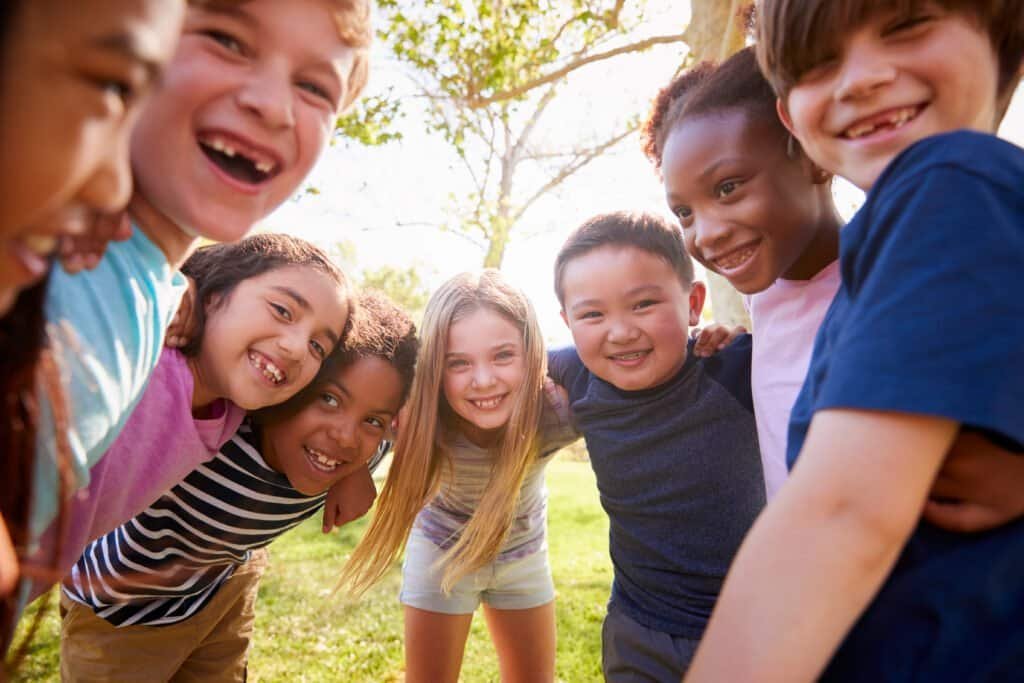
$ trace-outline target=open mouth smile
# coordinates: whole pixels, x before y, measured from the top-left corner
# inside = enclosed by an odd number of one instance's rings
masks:
[[[858,140],[872,135],[879,132],[894,130],[901,128],[914,119],[925,109],[925,104],[895,108],[858,121],[844,130],[839,136],[849,140]]]
[[[623,352],[609,355],[608,359],[619,365],[632,366],[638,365],[644,361],[651,352],[650,348],[645,350],[639,350]]]
[[[302,446],[308,460],[315,469],[324,473],[332,473],[341,465],[346,463],[345,461],[337,460],[330,457],[321,451],[307,446]]]
[[[264,377],[274,386],[278,386],[284,383],[287,378],[287,374],[270,359],[256,351],[249,351],[248,356],[251,365],[261,372]]]
[[[496,409],[503,401],[508,394],[503,394],[498,396],[479,399],[467,399],[476,409],[487,411]]]
[[[756,241],[739,247],[720,255],[716,256],[708,260],[720,271],[725,272],[735,271],[748,263],[756,253],[760,245],[760,241]]]
[[[280,172],[282,164],[275,154],[245,142],[237,138],[220,133],[202,133],[197,137],[199,146],[203,153],[216,167],[233,180],[248,186],[257,186],[270,180]]]

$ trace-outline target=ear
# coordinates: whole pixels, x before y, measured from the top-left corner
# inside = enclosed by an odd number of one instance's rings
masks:
[[[694,326],[699,324],[702,310],[705,302],[707,290],[703,282],[696,281],[692,284],[689,296],[689,318],[688,325]]]
[[[795,135],[793,124],[787,108],[782,98],[776,98],[776,110],[780,120],[784,126],[789,132],[791,135]]]

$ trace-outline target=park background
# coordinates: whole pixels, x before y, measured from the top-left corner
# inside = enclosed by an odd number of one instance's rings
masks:
[[[379,287],[418,314],[432,289],[455,273],[488,265],[499,266],[533,301],[549,344],[569,343],[569,334],[560,320],[551,280],[554,256],[569,231],[594,214],[618,210],[647,210],[669,216],[657,174],[641,152],[637,130],[659,88],[697,59],[721,59],[745,43],[739,0],[425,0],[413,1],[377,0],[374,17],[379,36],[372,50],[371,80],[361,106],[338,122],[338,133],[301,192],[258,226],[257,230],[291,233],[323,246],[358,282]],[[325,538],[315,517],[271,545],[271,565],[261,587],[250,671],[252,681],[402,681],[402,625],[398,566],[359,603],[333,592],[340,566],[365,528],[365,518]],[[607,526],[583,447],[578,445],[560,453],[548,471],[550,552],[557,593],[558,644],[557,677],[563,682],[600,681],[600,627],[612,577],[607,551]],[[19,679],[58,680],[58,619],[54,607],[44,617]],[[462,681],[498,681],[497,664],[481,618],[475,620],[466,653]],[[713,300],[705,310],[705,318],[736,321],[744,316],[735,293],[712,281]],[[1019,88],[999,134],[1024,146],[1024,91]],[[864,198],[855,188],[837,181],[834,190],[843,215],[850,217]]]

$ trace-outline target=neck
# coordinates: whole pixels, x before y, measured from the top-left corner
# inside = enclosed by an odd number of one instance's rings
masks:
[[[205,374],[202,370],[198,355],[187,359],[187,364],[193,379],[193,387],[191,409],[194,416],[200,419],[208,416],[212,404],[221,397],[221,393],[213,389],[204,379]]]
[[[135,223],[150,240],[160,248],[172,268],[178,269],[198,243],[198,239],[187,232],[155,207],[137,191],[133,195],[128,207],[128,212]]]
[[[807,280],[811,279],[839,258],[839,232],[844,222],[829,197],[827,211],[818,221],[813,237],[803,252],[782,277],[788,280]]]
[[[472,444],[481,448],[491,448],[497,444],[505,428],[485,430],[459,417],[457,428]]]

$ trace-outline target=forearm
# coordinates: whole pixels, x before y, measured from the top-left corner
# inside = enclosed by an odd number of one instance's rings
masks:
[[[917,521],[926,493],[955,429],[955,424],[932,419],[902,416],[911,423],[909,432],[924,433],[926,437],[907,440],[855,420],[847,428],[831,429],[829,423],[814,425],[792,478],[757,521],[737,556],[686,681],[756,680],[761,681],[810,681],[819,676],[831,655],[886,578]]]

